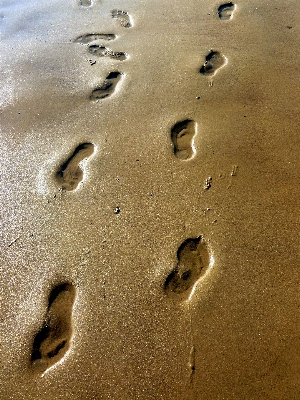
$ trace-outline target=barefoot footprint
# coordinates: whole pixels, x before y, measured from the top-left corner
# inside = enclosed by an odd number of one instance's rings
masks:
[[[82,6],[88,7],[92,5],[92,0],[79,0],[79,4]]]
[[[94,89],[89,97],[90,100],[97,101],[108,97],[115,93],[118,84],[124,74],[118,71],[113,71],[108,74],[102,84]],[[120,61],[126,60],[129,56],[124,52],[116,52],[106,47],[102,44],[90,44],[88,48],[88,52],[93,55],[99,57],[105,57]],[[115,34],[92,33],[77,37],[74,41],[75,43],[88,44],[97,41],[104,40],[108,41],[117,39]],[[115,9],[111,11],[111,16],[119,21],[122,27],[128,28],[132,26],[131,22],[131,18],[127,11]],[[92,66],[97,62],[95,61],[89,60]],[[86,3],[89,0],[80,0]]]
[[[128,56],[125,52],[115,52],[103,46],[94,44],[96,45],[90,45],[88,49],[89,53],[96,56],[101,57],[107,57],[113,59],[115,59],[121,61],[126,60]]]
[[[70,283],[64,283],[55,287],[50,294],[49,298],[49,302],[44,324],[42,328],[37,334],[34,339],[31,360],[33,370],[40,373],[44,373],[44,372],[62,359],[70,347],[73,333],[72,318],[72,310],[76,294],[76,288]]]
[[[166,279],[164,287],[166,294],[171,297],[180,301],[188,299],[192,293],[199,279],[206,274],[210,266],[210,256],[206,244],[201,235],[197,238],[193,239],[191,238],[184,241],[178,249],[177,254],[178,262],[176,266]]]
[[[171,139],[174,146],[174,153],[176,157],[182,160],[186,160],[190,159],[195,155],[196,151],[194,145],[194,139],[196,135],[197,131],[197,124],[193,121],[188,119],[177,123],[172,127],[171,132]]]
[[[201,74],[210,76],[214,76],[219,69],[226,65],[227,61],[226,57],[220,53],[216,51],[211,50],[209,54],[206,56],[206,60],[203,66],[201,67],[200,72]]]
[[[132,25],[130,15],[129,16],[128,12],[116,9],[115,9],[111,11],[112,18],[114,18],[118,19],[122,27],[128,28],[133,26]]]
[[[69,191],[77,189],[78,184],[82,181],[83,177],[83,172],[79,165],[82,160],[88,157],[93,154],[94,150],[94,144],[90,143],[83,143],[76,148],[74,152],[68,160],[63,164],[61,166],[58,170],[55,175],[57,183],[64,189]]]
[[[76,43],[86,44],[99,40],[103,40],[108,41],[117,39],[115,34],[107,34],[99,33],[97,34],[88,34],[80,36],[73,41]]]
[[[218,11],[218,15],[220,19],[224,20],[228,20],[232,19],[235,8],[236,7],[234,3],[230,2],[228,3],[226,3],[219,6]]]
[[[110,72],[107,76],[103,83],[99,87],[94,90],[90,96],[90,100],[97,100],[106,98],[112,95],[115,91],[117,86],[121,79],[122,75],[120,72],[116,71],[114,72]]]

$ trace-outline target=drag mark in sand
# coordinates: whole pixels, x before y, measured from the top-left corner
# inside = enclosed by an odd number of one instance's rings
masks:
[[[110,72],[102,84],[94,90],[90,96],[90,100],[94,100],[95,101],[106,98],[110,96],[115,92],[116,88],[122,77],[122,73],[121,73],[117,71],[113,72]]]
[[[171,297],[180,301],[188,300],[191,296],[199,279],[207,273],[211,265],[211,258],[209,254],[207,246],[201,235],[197,239],[189,238],[182,243],[177,252],[178,263],[168,276],[165,282],[164,287],[166,294]]]
[[[236,7],[234,3],[230,2],[228,3],[226,3],[219,6],[218,11],[218,15],[220,19],[224,20],[228,20],[232,19],[235,8]]]
[[[188,160],[192,158],[196,154],[196,150],[194,146],[194,139],[197,133],[197,126],[196,122],[188,119],[179,122],[174,125],[171,130],[171,140],[173,144],[174,148],[174,152],[175,156],[181,160]]]
[[[218,70],[227,64],[227,58],[222,54],[216,51],[211,50],[207,56],[206,57],[204,65],[201,67],[200,72],[201,74],[209,76],[214,76]]]
[[[74,41],[76,43],[84,44],[88,44],[95,41],[100,40],[110,41],[116,39],[116,35],[114,34],[97,33],[95,34],[88,34],[77,37]]]
[[[63,189],[69,191],[75,190],[80,182],[82,181],[83,177],[83,170],[80,168],[79,163],[86,158],[92,155],[94,151],[94,144],[90,143],[84,143],[79,145],[65,163],[63,163],[56,173],[55,177],[57,182],[61,187]]]
[[[196,351],[194,345],[192,345],[190,351],[188,365],[190,372],[190,383],[194,382],[193,381],[194,376],[196,368],[195,365],[195,353]]]
[[[72,311],[76,293],[75,287],[70,283],[64,283],[55,287],[54,287],[49,296],[49,302],[44,325],[34,338],[31,360],[31,364],[34,371],[42,374],[51,367],[62,359],[70,347],[73,333],[72,318]]]
[[[112,18],[118,19],[122,27],[128,28],[132,27],[131,19],[129,14],[128,13],[128,12],[116,9],[115,9],[111,11],[111,14]]]
[[[121,61],[126,60],[128,56],[125,52],[115,52],[103,46],[99,45],[90,45],[88,49],[89,53],[95,56],[102,57],[107,57],[113,59],[115,59]]]

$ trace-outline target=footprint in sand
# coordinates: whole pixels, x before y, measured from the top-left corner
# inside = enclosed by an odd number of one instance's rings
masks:
[[[106,98],[112,95],[115,91],[117,86],[121,79],[123,74],[117,71],[113,72],[110,72],[102,84],[94,90],[90,96],[90,100],[94,100],[95,101]]]
[[[128,13],[128,12],[116,9],[115,9],[111,11],[111,14],[112,18],[118,19],[119,22],[122,27],[128,28],[132,27],[131,19],[129,14]]]
[[[71,283],[64,283],[55,287],[50,294],[49,298],[49,302],[44,325],[34,338],[31,362],[33,370],[39,373],[43,373],[62,359],[70,347],[73,333],[72,318],[72,310],[76,294],[76,289]]]
[[[214,76],[219,69],[226,65],[227,61],[226,57],[220,53],[216,51],[211,50],[209,54],[206,57],[205,64],[201,67],[200,72],[201,74],[209,76]]]
[[[194,239],[191,238],[184,241],[178,249],[177,254],[178,262],[176,266],[166,279],[164,287],[166,294],[171,297],[180,301],[187,300],[192,293],[198,280],[207,273],[210,266],[210,256],[206,244],[201,236]]]
[[[92,5],[92,0],[79,0],[79,4],[82,6],[89,7]]]
[[[194,139],[197,133],[197,123],[194,121],[187,119],[188,120],[181,121],[177,123],[172,127],[171,132],[171,139],[174,146],[174,152],[175,156],[181,160],[189,160],[195,155],[196,151],[194,145]]]
[[[232,19],[235,8],[236,7],[234,3],[230,2],[228,3],[226,3],[219,6],[218,11],[218,15],[220,19],[224,20],[228,20]]]
[[[70,191],[76,189],[78,185],[83,179],[83,172],[79,165],[82,160],[92,155],[94,151],[94,144],[90,143],[84,143],[79,145],[65,163],[63,163],[56,173],[55,177],[57,182],[62,189]]]
[[[109,57],[107,58],[115,59],[121,61],[126,60],[128,56],[125,52],[115,52],[103,46],[94,44],[96,45],[90,45],[88,49],[89,53],[95,56],[102,57]]]
[[[111,41],[116,39],[116,35],[114,34],[97,33],[95,34],[88,34],[77,37],[74,41],[76,43],[86,44],[99,40]]]

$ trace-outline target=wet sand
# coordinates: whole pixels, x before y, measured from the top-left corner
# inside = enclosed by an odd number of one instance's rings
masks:
[[[300,399],[299,258],[299,131],[300,122],[299,2],[244,0],[233,3],[188,0],[184,2],[89,0],[27,2],[3,0],[0,7],[1,47],[1,142],[0,150],[1,174],[0,355],[0,399],[32,400],[41,399],[227,399]]]

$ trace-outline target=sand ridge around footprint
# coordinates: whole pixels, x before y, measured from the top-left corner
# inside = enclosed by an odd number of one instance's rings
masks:
[[[64,283],[57,286],[51,291],[49,298],[49,302],[44,325],[34,338],[31,360],[33,370],[40,373],[44,373],[44,372],[62,359],[70,347],[73,333],[72,316],[72,310],[76,295],[76,288],[70,283]]]

